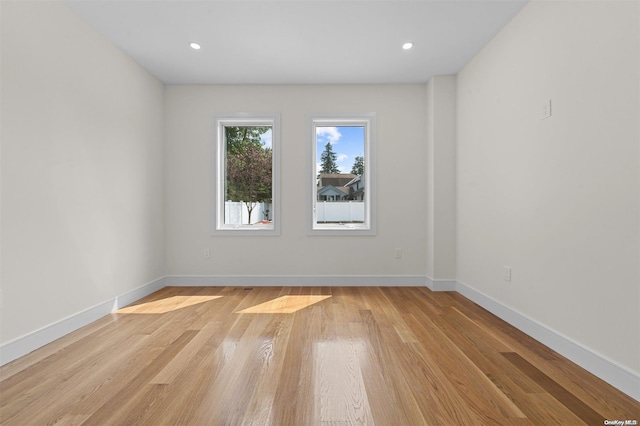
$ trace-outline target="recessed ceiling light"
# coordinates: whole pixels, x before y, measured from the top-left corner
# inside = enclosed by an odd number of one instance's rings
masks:
[[[413,43],[411,42],[405,42],[402,46],[402,47],[404,50],[408,50],[412,48],[413,47]]]
[[[192,42],[189,44],[191,48],[195,50],[199,50],[201,47],[202,46],[198,43],[196,42]]]

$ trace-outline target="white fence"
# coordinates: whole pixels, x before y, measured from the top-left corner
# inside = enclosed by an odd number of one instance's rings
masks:
[[[316,223],[363,223],[365,218],[364,201],[351,201],[341,202],[316,202]]]
[[[316,207],[316,223],[363,223],[365,218],[364,201],[338,201],[336,202],[317,202]],[[225,224],[232,225],[238,225],[247,224],[249,219],[248,211],[245,202],[240,202],[226,201],[224,214]],[[271,203],[256,203],[252,211],[251,218],[251,223],[256,223],[261,222],[265,218],[264,214],[265,210],[269,210],[269,219],[272,219]]]
[[[240,202],[226,201],[225,204],[225,213],[224,211],[225,224],[230,225],[237,225],[248,224],[249,216],[246,203],[241,201]],[[265,210],[269,210],[269,219],[272,219],[271,203],[255,203],[254,207],[251,214],[251,223],[261,222],[265,218],[264,214]]]

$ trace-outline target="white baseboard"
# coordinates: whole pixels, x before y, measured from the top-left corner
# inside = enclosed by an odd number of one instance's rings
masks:
[[[460,281],[434,279],[424,276],[166,276],[119,296],[94,306],[83,311],[0,346],[0,366],[5,364],[101,318],[166,286],[254,286],[420,286],[425,286],[434,291],[455,291],[512,325],[633,398],[640,401],[640,375],[619,364],[524,315]]]
[[[227,286],[250,287],[277,286],[305,287],[320,286],[326,287],[337,286],[420,286],[426,286],[425,276],[319,276],[302,276],[284,275],[282,276],[166,276],[164,282],[165,286]]]
[[[146,296],[155,292],[165,287],[165,277],[161,277],[143,286],[139,287],[124,294],[120,296],[115,297],[113,303],[112,312],[113,312],[141,299]]]
[[[113,305],[113,301],[111,300],[99,304],[39,329],[28,334],[8,342],[0,346],[0,366],[8,363],[64,336],[109,314]]]
[[[556,331],[547,327],[519,312],[474,289],[465,283],[458,281],[456,285],[456,291],[468,299],[474,302],[541,343],[557,352],[583,368],[636,400],[640,401],[640,374],[632,371],[601,354],[578,343]]]
[[[454,280],[434,279],[428,276],[426,278],[426,284],[429,289],[433,291],[455,291],[456,289],[457,282]]]
[[[111,313],[116,310],[164,287],[163,278],[159,278],[152,282],[119,296],[96,305],[23,336],[8,342],[0,346],[0,366],[4,365],[66,335]]]

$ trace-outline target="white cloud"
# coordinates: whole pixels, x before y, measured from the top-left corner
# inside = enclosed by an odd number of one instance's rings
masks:
[[[264,146],[268,148],[272,148],[272,132],[270,129],[269,131],[261,135],[261,141]]]
[[[316,133],[317,137],[319,136],[324,137],[333,145],[337,143],[343,135],[338,131],[337,127],[316,127]]]
[[[349,158],[349,156],[348,155],[339,153],[337,156],[336,161],[338,162],[342,162]]]

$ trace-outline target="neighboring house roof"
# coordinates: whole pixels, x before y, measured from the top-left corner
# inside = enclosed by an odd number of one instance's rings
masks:
[[[361,176],[357,176],[355,177],[343,186],[349,186],[353,185],[358,182],[361,181]]]
[[[354,178],[357,177],[355,174],[333,174],[321,173],[319,176],[319,187],[325,187],[331,185],[335,187],[340,187],[344,186]]]
[[[345,187],[335,187],[332,185],[328,185],[323,187],[319,188],[317,192],[318,196],[325,196],[329,195],[338,196],[348,195],[349,193],[349,189]]]

